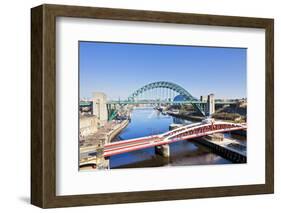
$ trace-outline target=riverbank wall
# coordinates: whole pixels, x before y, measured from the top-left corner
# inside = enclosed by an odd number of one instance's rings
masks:
[[[116,125],[113,130],[111,130],[108,134],[107,143],[111,143],[111,142],[122,130],[126,128],[129,123],[129,120],[124,120],[119,124],[121,125]]]
[[[220,142],[215,142],[205,138],[206,137],[202,137],[200,138],[192,139],[196,142],[208,148],[217,154],[233,162],[234,163],[246,163],[247,161],[247,156],[241,152],[235,150],[220,144]]]

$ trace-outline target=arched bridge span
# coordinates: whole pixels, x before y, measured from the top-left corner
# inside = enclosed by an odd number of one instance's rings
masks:
[[[170,82],[163,81],[160,81],[156,82],[150,83],[140,88],[135,91],[128,97],[128,101],[133,102],[142,99],[148,99],[152,100],[153,99],[164,100],[173,102],[175,98],[180,96],[180,98],[184,101],[188,101],[192,104],[196,111],[198,111],[201,115],[205,115],[205,113],[202,106],[198,103],[195,103],[199,100],[194,97],[186,90],[182,87],[174,83]]]

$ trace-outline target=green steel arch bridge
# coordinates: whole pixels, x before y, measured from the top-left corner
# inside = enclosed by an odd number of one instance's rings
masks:
[[[116,105],[128,105],[151,104],[156,105],[167,104],[181,104],[179,105],[187,104],[191,104],[198,113],[206,117],[206,106],[207,102],[198,99],[193,96],[185,89],[177,84],[171,82],[163,81],[156,82],[150,83],[136,90],[125,100],[111,100],[107,101],[107,107],[109,114],[109,119],[115,116],[117,111],[114,109]],[[237,102],[231,101],[216,101],[215,104],[233,104]],[[80,103],[80,107],[86,107],[92,105],[89,101]],[[180,97],[178,101],[177,97]]]
[[[200,114],[205,115],[205,112],[203,107],[201,103],[186,90],[182,87],[174,83],[170,82],[162,81],[157,81],[159,82],[154,82],[146,85],[135,91],[128,97],[128,101],[133,102],[137,102],[140,100],[150,100],[152,104],[153,103],[157,103],[155,104],[161,103],[182,104],[187,104],[188,103],[193,105],[193,106]],[[181,97],[181,100],[175,100],[175,97]],[[156,101],[155,99],[156,96]]]

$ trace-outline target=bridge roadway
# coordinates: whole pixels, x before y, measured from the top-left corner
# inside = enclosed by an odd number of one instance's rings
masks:
[[[195,100],[191,101],[178,101],[160,100],[137,100],[133,101],[125,100],[111,100],[107,101],[107,104],[119,104],[128,105],[147,104],[206,104],[207,102],[200,101]],[[217,105],[224,105],[233,104],[237,104],[237,101],[222,101],[216,100],[215,103]],[[92,103],[88,101],[88,102],[83,101],[85,102],[80,102],[80,107],[91,107],[92,105]]]
[[[213,122],[215,121],[205,121],[207,120],[201,122],[183,126],[173,130],[161,134],[144,137],[116,142],[104,145],[104,150],[103,157],[109,157],[115,155],[124,153],[157,146],[173,143],[178,141],[196,138],[216,133],[220,133],[233,131],[240,130],[244,130],[247,128],[246,124],[239,124],[219,121]]]
[[[140,104],[205,104],[208,103],[203,101],[197,100],[192,100],[182,101],[178,101],[170,100],[172,101],[166,100],[133,100],[135,101],[127,100],[111,100],[106,103],[108,104],[133,104],[131,105]],[[219,104],[223,105],[232,104],[237,104],[237,101],[223,101],[217,100],[216,99],[215,104],[219,105]]]

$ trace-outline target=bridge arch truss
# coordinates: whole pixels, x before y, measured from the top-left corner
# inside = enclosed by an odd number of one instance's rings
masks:
[[[142,99],[153,99],[164,100],[168,101],[173,102],[174,98],[179,95],[186,101],[193,101],[195,102],[199,100],[194,97],[186,90],[182,87],[174,83],[165,81],[160,81],[156,82],[150,83],[136,90],[128,97],[128,101],[136,101]],[[196,111],[203,115],[205,115],[205,113],[201,105],[197,103],[192,103],[192,104]]]

